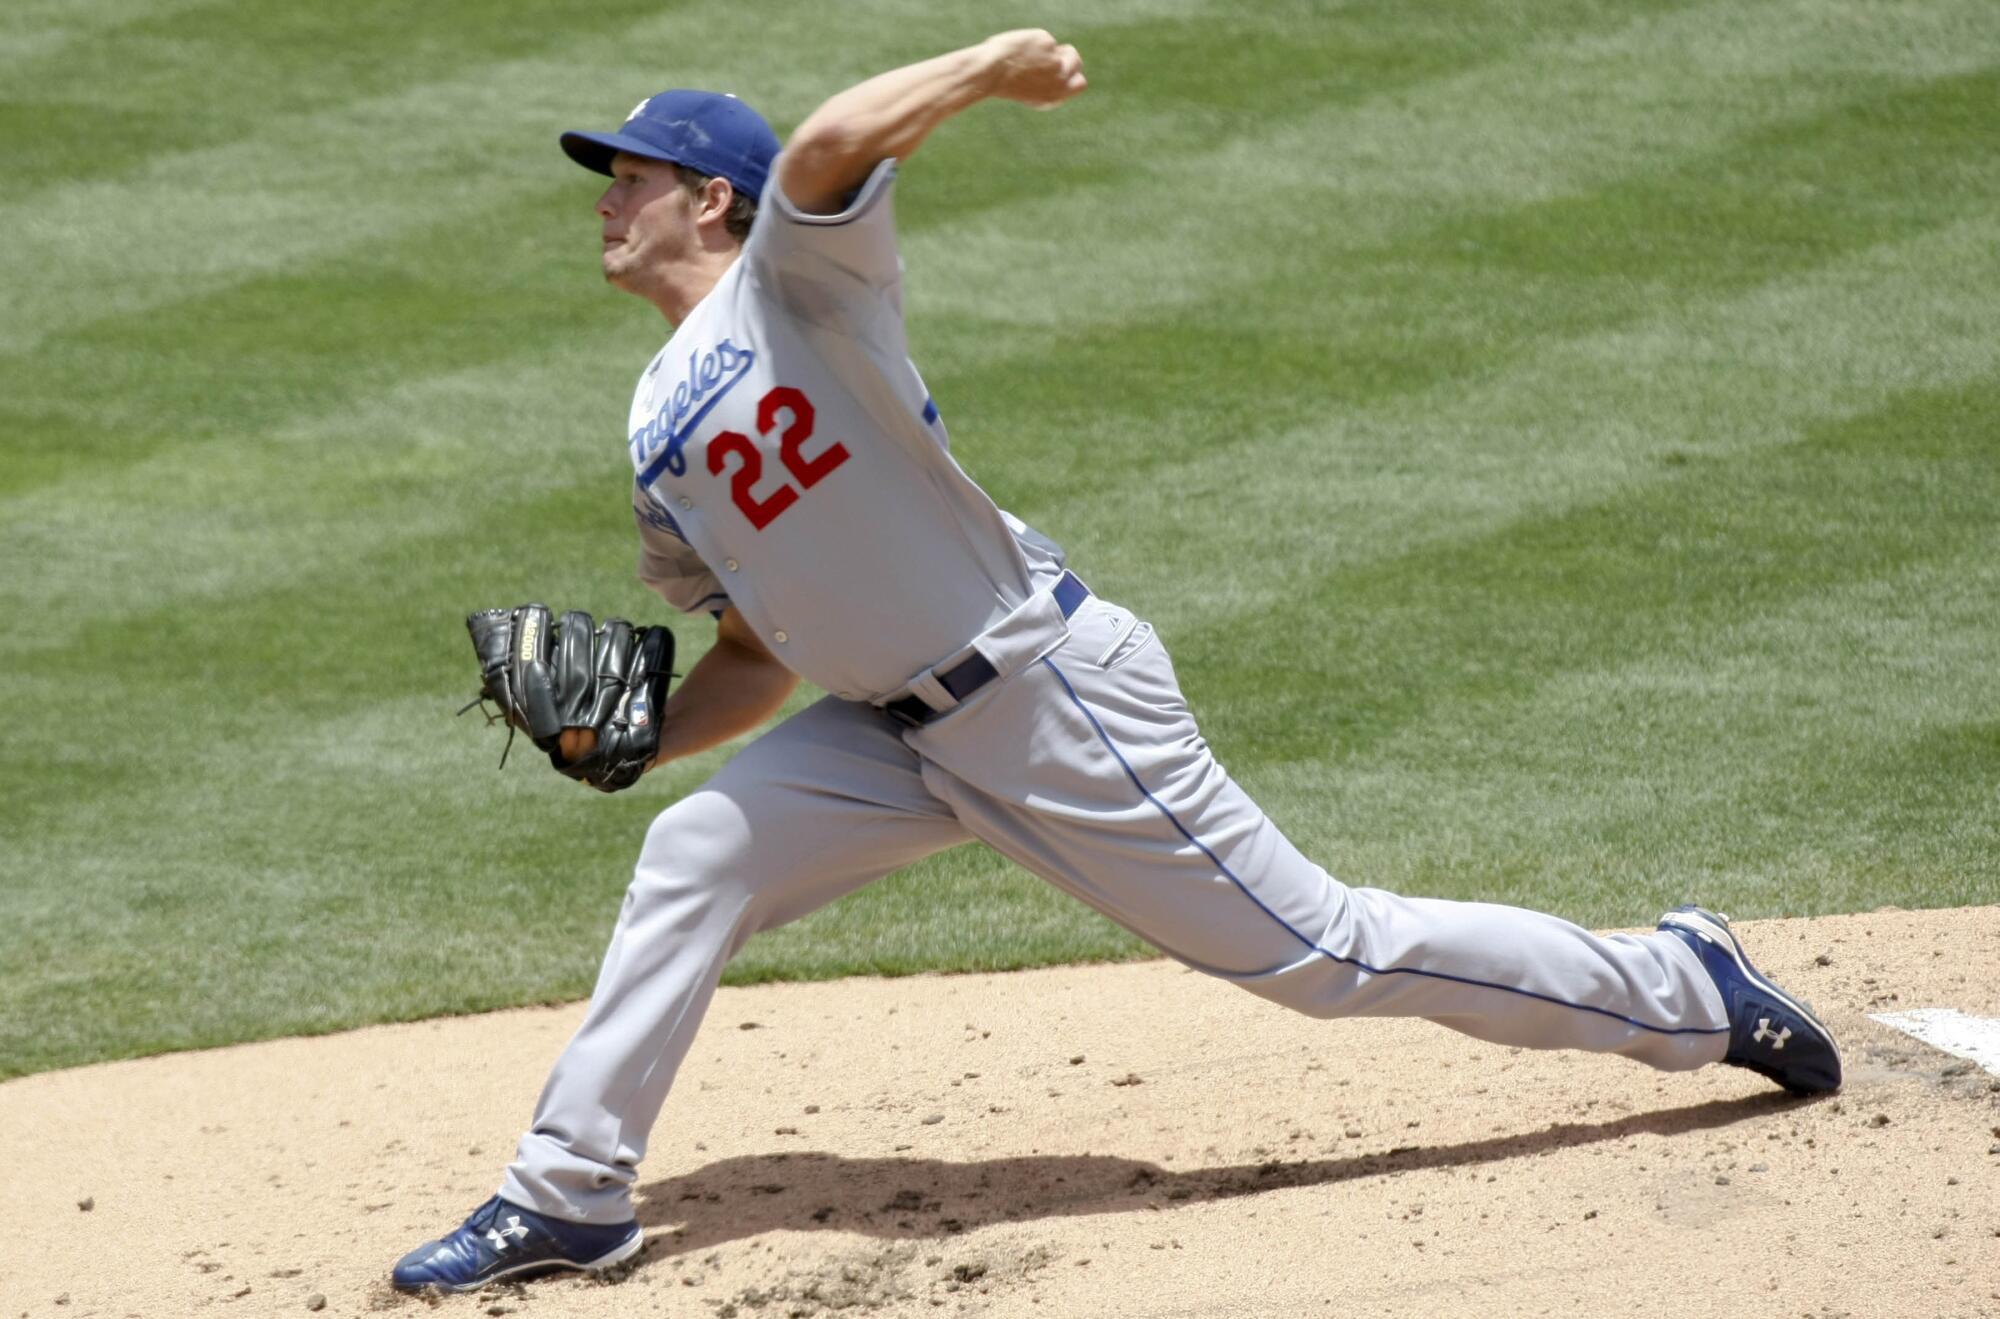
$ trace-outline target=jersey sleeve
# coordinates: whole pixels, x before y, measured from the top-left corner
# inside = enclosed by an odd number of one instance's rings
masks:
[[[819,215],[799,210],[781,190],[778,167],[773,165],[745,251],[753,274],[766,289],[801,319],[834,328],[868,334],[890,328],[901,334],[901,272],[892,201],[897,162],[887,159],[879,162],[845,208],[837,214]]]
[[[687,614],[706,612],[718,616],[732,603],[716,575],[688,542],[669,513],[636,484],[633,493],[634,514],[641,544],[637,567],[640,580],[673,607]]]

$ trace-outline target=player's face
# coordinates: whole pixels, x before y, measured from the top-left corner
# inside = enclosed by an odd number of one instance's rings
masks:
[[[620,152],[612,161],[613,181],[598,200],[596,208],[602,222],[602,267],[607,282],[636,292],[648,276],[699,249],[694,203],[670,164]]]

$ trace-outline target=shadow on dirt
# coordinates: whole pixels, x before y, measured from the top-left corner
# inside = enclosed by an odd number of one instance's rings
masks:
[[[889,1239],[939,1238],[999,1223],[1156,1209],[1412,1171],[1465,1168],[1642,1135],[1673,1135],[1727,1125],[1793,1107],[1797,1103],[1775,1092],[1587,1123],[1561,1123],[1535,1131],[1449,1145],[1411,1145],[1374,1153],[1181,1170],[1110,1155],[1046,1155],[963,1162],[918,1158],[853,1159],[822,1152],[783,1153],[721,1160],[690,1173],[640,1187],[638,1221],[650,1228],[674,1228],[655,1237],[648,1255],[669,1257],[776,1230],[833,1229]]]

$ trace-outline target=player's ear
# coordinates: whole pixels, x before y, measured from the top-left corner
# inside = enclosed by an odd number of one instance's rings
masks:
[[[728,180],[720,177],[710,177],[704,184],[701,191],[697,216],[697,223],[720,225],[724,224],[735,197],[734,187]]]

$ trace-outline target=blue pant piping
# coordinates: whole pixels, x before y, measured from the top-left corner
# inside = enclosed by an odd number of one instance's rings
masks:
[[[1376,968],[1357,959],[1332,953],[1287,922],[1263,902],[1214,852],[1193,835],[1163,802],[1148,790],[1060,669],[1046,656],[1041,662],[1049,668],[1140,793],[1152,804],[1183,837],[1200,850],[1255,906],[1310,951],[1335,962],[1350,965],[1374,975],[1401,974],[1419,976],[1505,992],[1583,1012],[1604,1016],[1635,1028],[1662,1035],[1704,1035],[1727,1034],[1730,1028],[1669,1028],[1652,1025],[1600,1007],[1570,1002],[1518,987],[1433,971],[1401,967]]]

